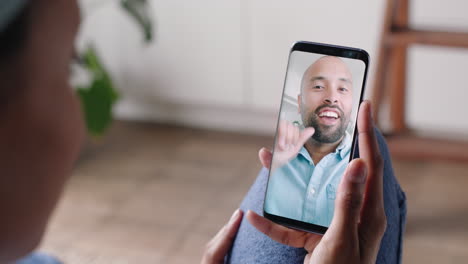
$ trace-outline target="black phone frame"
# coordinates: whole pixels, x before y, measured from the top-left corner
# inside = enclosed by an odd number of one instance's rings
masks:
[[[349,47],[328,44],[304,41],[297,41],[290,49],[283,88],[283,93],[281,99],[279,112],[278,116],[276,132],[274,141],[276,146],[276,139],[279,121],[282,108],[282,102],[285,90],[290,58],[292,52],[299,51],[318,54],[354,59],[360,60],[365,63],[365,68],[361,92],[359,100],[358,112],[364,95],[370,57],[367,51],[361,49]],[[276,223],[290,228],[319,234],[323,234],[327,231],[328,227],[313,224],[272,214],[267,213],[263,206],[263,213],[264,217]],[[353,134],[352,145],[349,162],[352,160],[356,149],[357,127],[357,121],[356,121],[354,133]],[[265,193],[265,200],[268,189],[268,182]],[[270,178],[271,166],[268,173]],[[276,147],[274,145],[273,151]]]

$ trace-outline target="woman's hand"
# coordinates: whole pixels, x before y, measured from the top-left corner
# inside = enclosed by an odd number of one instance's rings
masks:
[[[247,218],[253,226],[273,239],[281,243],[295,247],[303,247],[309,252],[306,257],[304,263],[375,263],[380,245],[381,240],[386,228],[386,219],[383,201],[383,163],[378,147],[371,115],[371,107],[369,102],[365,101],[360,107],[358,119],[359,145],[361,158],[353,160],[348,166],[339,186],[335,203],[335,213],[331,224],[324,236],[291,229],[276,224],[250,211],[247,214]],[[262,164],[267,166],[272,154],[268,150],[262,149],[259,154]]]
[[[213,239],[208,242],[205,248],[204,254],[202,258],[201,264],[219,264],[224,263],[224,258],[231,247],[239,227],[242,219],[243,213],[239,208],[233,214],[230,219],[228,223],[217,233]]]

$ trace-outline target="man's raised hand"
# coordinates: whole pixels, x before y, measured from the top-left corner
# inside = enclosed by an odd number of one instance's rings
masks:
[[[313,127],[308,127],[301,131],[298,127],[289,122],[285,120],[280,120],[278,128],[278,132],[276,138],[276,145],[273,162],[272,164],[264,163],[261,156],[266,154],[259,153],[261,162],[266,168],[270,168],[271,164],[271,171],[273,171],[277,168],[282,166],[291,160],[296,157],[301,148],[312,136],[315,131]]]

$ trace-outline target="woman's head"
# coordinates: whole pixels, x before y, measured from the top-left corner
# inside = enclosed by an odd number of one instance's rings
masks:
[[[74,44],[80,21],[79,9],[76,0],[2,0],[4,6],[8,2],[16,3],[20,8],[10,8],[12,14],[0,14],[7,17],[9,21],[0,19],[4,25],[0,24],[3,30],[0,34],[0,76],[2,83],[0,90],[0,116],[11,112],[11,108],[19,108],[21,104],[24,109],[35,108],[35,116],[44,116],[41,118],[56,120],[54,128],[61,132],[60,124],[66,127],[73,127],[78,131],[83,130],[79,105],[69,84],[69,70],[74,51]],[[59,112],[68,116],[61,124]],[[70,144],[76,141],[72,140]]]
[[[0,12],[0,143],[1,147],[0,154],[1,181],[0,188],[0,211],[9,217],[0,219],[0,262],[4,262],[35,247],[40,240],[50,215],[59,197],[65,181],[71,170],[80,150],[84,132],[82,116],[79,103],[69,84],[69,66],[73,56],[75,37],[77,33],[80,19],[78,6],[76,0],[1,0],[3,5],[8,2],[14,3],[25,2],[14,13]]]

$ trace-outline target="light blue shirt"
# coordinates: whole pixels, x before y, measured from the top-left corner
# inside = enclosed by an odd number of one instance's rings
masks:
[[[342,176],[349,161],[351,146],[351,137],[347,132],[343,140],[334,152],[330,153],[321,159],[319,163],[315,165],[307,150],[303,146],[297,156],[285,165],[277,169],[270,175],[264,208],[267,213],[327,227],[329,226],[333,217],[334,207],[334,203],[336,196],[336,191]]]

